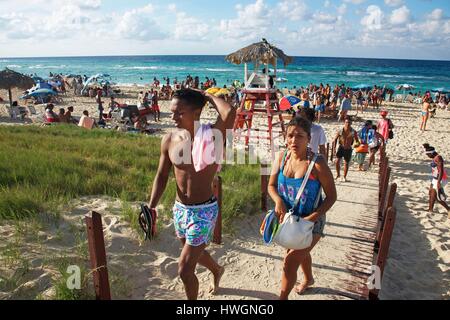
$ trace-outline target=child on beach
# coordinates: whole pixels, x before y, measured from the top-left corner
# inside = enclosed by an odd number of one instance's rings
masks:
[[[185,89],[175,92],[171,105],[172,117],[177,129],[163,138],[161,148],[160,164],[155,178],[149,208],[155,210],[166,188],[170,173],[173,169],[177,185],[177,197],[173,212],[176,232],[183,246],[179,264],[179,274],[184,284],[188,300],[197,300],[199,291],[199,283],[195,271],[198,263],[212,272],[215,279],[210,291],[214,295],[217,291],[225,269],[216,263],[205,249],[212,239],[219,208],[217,200],[213,194],[212,183],[219,166],[217,159],[211,164],[203,162],[204,152],[195,152],[198,141],[203,145],[204,137],[210,135],[212,139],[212,130],[220,132],[225,142],[226,130],[233,128],[236,112],[231,106],[223,100],[207,93],[189,89]],[[195,126],[199,123],[202,110],[208,101],[220,113],[217,122],[212,126]],[[189,154],[185,154],[185,150],[189,151]],[[202,160],[198,161],[199,156]]]
[[[439,155],[433,147],[428,144],[424,144],[425,152],[428,157],[433,160],[431,164],[432,172],[432,182],[430,187],[429,198],[429,211],[431,214],[434,210],[435,203],[436,201],[444,207],[447,211],[450,220],[450,207],[446,203],[447,196],[446,195],[444,189],[448,182],[448,177],[444,165],[444,161],[443,157]]]
[[[308,145],[311,139],[311,122],[303,118],[297,117],[288,125],[287,134],[288,151],[279,153],[274,163],[268,191],[275,204],[275,211],[281,224],[289,209],[293,209],[295,215],[314,223],[313,240],[311,247],[304,250],[288,250],[284,262],[280,300],[287,300],[297,281],[297,275],[300,265],[305,276],[302,283],[297,286],[296,293],[300,295],[315,284],[312,271],[312,261],[311,252],[324,235],[324,229],[326,222],[326,214],[332,207],[338,198],[332,173],[324,157],[320,156],[317,159],[310,177],[305,177],[306,173],[314,155],[308,152]],[[305,179],[309,179],[300,204],[297,208],[292,208],[295,204],[295,199]],[[324,201],[321,196],[322,188],[326,196]]]

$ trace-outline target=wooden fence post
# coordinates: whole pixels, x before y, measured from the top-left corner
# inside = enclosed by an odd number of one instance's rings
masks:
[[[379,217],[381,217],[383,213],[383,209],[385,206],[386,202],[386,198],[390,180],[391,172],[391,168],[389,167],[387,167],[386,172],[382,185],[381,192],[381,196],[379,210]]]
[[[389,253],[390,245],[395,224],[396,218],[396,208],[389,208],[387,211],[385,225],[382,235],[381,239],[380,248],[376,261],[376,265],[379,269],[380,273],[379,276],[381,280],[383,279],[384,271],[387,261]],[[378,300],[378,296],[381,288],[376,288],[369,291],[369,300]]]
[[[91,266],[93,274],[95,291],[97,300],[111,300],[110,286],[107,265],[106,253],[103,230],[101,214],[94,212],[90,212],[85,218],[87,229],[88,240],[90,256]]]
[[[222,244],[222,209],[223,193],[222,184],[223,182],[221,176],[216,176],[213,182],[213,188],[214,194],[217,199],[219,207],[219,211],[218,215],[214,232],[214,236],[213,241],[214,243],[219,245]]]
[[[388,209],[394,207],[394,203],[396,195],[397,189],[397,183],[396,185],[395,183],[391,185],[389,192],[389,196],[386,204],[383,208],[383,212],[380,218],[379,224],[377,230],[375,246],[374,253],[378,253],[380,245],[382,234],[385,227],[386,216],[387,212]]]
[[[330,143],[327,143],[326,151],[326,155],[327,163],[330,159]]]

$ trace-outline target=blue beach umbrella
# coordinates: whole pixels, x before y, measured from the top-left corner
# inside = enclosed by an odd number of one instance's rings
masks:
[[[33,98],[44,97],[50,95],[54,96],[58,94],[54,91],[49,89],[38,89],[23,96],[21,99],[26,99]]]

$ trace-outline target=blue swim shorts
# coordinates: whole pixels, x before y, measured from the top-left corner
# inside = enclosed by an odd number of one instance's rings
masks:
[[[217,201],[211,204],[196,206],[187,206],[178,202],[176,202],[173,209],[176,234],[179,239],[186,239],[186,244],[195,247],[203,245],[207,245],[212,241],[215,227],[219,211],[219,207]]]

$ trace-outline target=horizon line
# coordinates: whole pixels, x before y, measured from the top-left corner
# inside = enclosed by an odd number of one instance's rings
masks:
[[[49,58],[83,58],[122,57],[149,57],[178,56],[206,56],[221,57],[225,57],[228,55],[216,54],[155,54],[151,55],[141,54],[134,55],[81,55],[53,56],[24,56],[8,57],[4,57],[0,56],[0,59],[26,59]],[[450,62],[450,60],[434,59],[412,58],[398,58],[364,57],[355,57],[323,56],[307,56],[309,55],[299,56],[293,55],[292,58],[326,58],[331,59],[335,58],[342,59],[361,59],[384,60],[389,60],[412,61],[431,61],[446,62]]]

